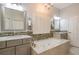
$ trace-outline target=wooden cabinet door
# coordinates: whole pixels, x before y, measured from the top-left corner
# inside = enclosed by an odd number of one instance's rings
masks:
[[[25,44],[25,45],[16,46],[16,55],[30,55],[30,51],[31,53],[30,49],[30,45],[29,44]]]

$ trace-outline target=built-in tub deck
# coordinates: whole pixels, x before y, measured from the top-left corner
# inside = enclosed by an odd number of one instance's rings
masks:
[[[69,48],[69,40],[63,39],[50,38],[46,39],[37,41],[33,41],[35,42],[33,43],[37,45],[34,47],[32,45],[32,54],[46,54],[44,55],[49,54],[47,55],[54,54],[66,54]]]

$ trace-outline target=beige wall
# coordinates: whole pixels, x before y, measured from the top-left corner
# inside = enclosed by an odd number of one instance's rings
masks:
[[[1,31],[1,4],[0,6],[0,33]]]
[[[41,4],[36,4],[36,8],[35,6],[36,10],[34,10],[33,18],[32,22],[33,28],[33,34],[37,34],[50,33],[50,27],[51,23],[50,25],[50,20],[53,14],[53,8],[51,7],[50,9],[46,9],[48,8]]]
[[[70,38],[72,42],[71,41],[72,45],[79,47],[79,4],[73,4],[68,7],[61,10],[61,14],[60,14],[62,19],[60,20],[65,19],[63,20],[67,21],[67,24],[66,22],[64,26],[63,24],[63,28],[64,28],[68,30],[68,31],[72,33],[69,33],[69,38]],[[66,25],[68,26],[64,27]]]
[[[54,15],[55,15],[59,17],[60,15],[60,9],[59,9],[55,7],[54,8]]]
[[[61,18],[62,22],[61,20],[61,25],[60,28],[61,26],[61,30],[68,30],[68,26],[69,22],[68,24],[70,18],[77,16],[79,16],[79,4],[71,4],[71,5],[67,7],[62,9],[60,13]],[[63,21],[64,21],[64,22],[63,23]]]
[[[75,3],[77,4],[72,4],[68,7],[65,8],[61,10],[61,15],[63,18],[67,18],[77,16],[79,15],[79,4]]]
[[[23,7],[26,14],[25,16],[26,20],[26,31],[28,31],[28,24],[27,26],[28,22],[27,24],[29,18],[33,19],[32,18],[32,7],[31,9],[28,7],[31,7],[31,4],[29,3],[25,4],[23,4]]]
[[[35,34],[49,33],[50,31],[50,20],[54,13],[53,12],[53,8],[47,9],[48,8],[43,5],[45,4],[30,4],[26,5],[27,7],[26,6],[27,14],[28,16],[32,18],[32,24],[33,28],[32,26],[33,32]]]

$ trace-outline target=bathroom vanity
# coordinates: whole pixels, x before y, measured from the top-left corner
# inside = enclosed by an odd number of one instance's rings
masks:
[[[0,55],[30,55],[31,54],[31,50],[30,52],[31,49],[30,46],[31,48],[30,44],[30,40],[33,38],[31,36],[25,35],[14,35],[16,36],[12,36],[0,37]]]

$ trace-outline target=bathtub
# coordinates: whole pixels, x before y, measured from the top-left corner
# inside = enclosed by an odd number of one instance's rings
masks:
[[[69,40],[63,39],[50,38],[46,39],[37,41],[34,41],[34,44],[37,46],[33,47],[35,46],[31,46],[32,48],[32,55],[67,55],[69,51]]]

